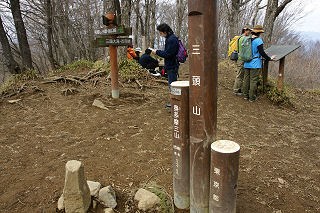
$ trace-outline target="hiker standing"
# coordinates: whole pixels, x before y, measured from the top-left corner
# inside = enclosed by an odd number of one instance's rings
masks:
[[[178,71],[179,67],[179,63],[177,60],[176,56],[178,53],[179,47],[179,43],[178,39],[175,35],[172,30],[165,22],[161,24],[156,27],[160,34],[160,36],[165,38],[165,49],[163,50],[153,50],[153,53],[163,58],[164,58],[164,62],[165,64],[164,69],[166,70],[168,77],[168,84],[170,91],[171,89],[171,83],[178,80],[177,79]],[[171,104],[166,104],[166,107],[171,107]]]
[[[237,69],[237,73],[234,84],[233,90],[233,94],[236,95],[241,95],[243,94],[241,90],[242,89],[244,74],[244,62],[239,55],[237,62],[236,60]],[[242,30],[242,34],[237,40],[237,49],[239,53],[241,50],[241,44],[243,40],[244,37],[246,37],[250,36],[251,32],[251,27],[246,25],[247,26],[244,26]]]
[[[264,33],[264,28],[260,25],[256,25],[253,29],[251,33],[252,35],[252,57],[253,59],[244,63],[244,74],[243,87],[242,92],[243,90],[244,99],[253,102],[257,101],[257,84],[262,66],[262,61],[261,56],[265,58],[268,62],[269,61],[273,59],[277,57],[276,56],[272,56],[271,58],[264,52],[262,39],[260,38],[259,37],[261,33]]]
[[[164,68],[168,74],[168,80],[169,88],[171,88],[170,85],[172,82],[177,81],[177,79],[179,64],[176,58],[179,48],[178,38],[175,35],[172,30],[166,23],[163,23],[156,27],[160,34],[160,36],[165,38],[165,49],[163,50],[153,50],[153,53],[163,58],[164,58],[164,62],[165,64]]]

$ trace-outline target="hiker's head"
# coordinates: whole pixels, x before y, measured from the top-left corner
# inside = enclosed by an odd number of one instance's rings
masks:
[[[166,38],[167,36],[173,33],[172,29],[165,23],[163,23],[157,26],[157,30],[159,31],[160,35],[161,36]]]
[[[249,36],[252,30],[250,26],[249,25],[245,25],[242,30],[242,34],[246,35],[244,36]]]
[[[251,33],[253,34],[251,35],[254,35],[258,37],[259,37],[261,33],[264,33],[264,30],[262,26],[261,25],[258,25],[254,26],[254,27]]]
[[[133,45],[128,45],[128,48],[133,48]]]
[[[145,52],[145,54],[149,54],[147,55],[151,54],[152,51],[150,49],[146,49]]]

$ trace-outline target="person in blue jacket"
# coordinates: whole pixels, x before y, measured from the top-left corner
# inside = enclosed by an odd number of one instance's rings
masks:
[[[176,56],[178,52],[179,48],[178,38],[175,35],[172,30],[166,23],[163,23],[156,27],[160,34],[160,36],[165,38],[165,49],[163,50],[153,50],[153,53],[163,58],[164,58],[164,62],[165,64],[164,68],[166,71],[168,75],[168,79],[169,89],[171,88],[170,86],[172,82],[177,81],[179,63],[177,60]]]
[[[264,32],[264,28],[260,25],[256,25],[253,29],[251,33],[252,35],[252,54],[253,58],[250,62],[245,62],[244,65],[245,71],[244,69],[243,90],[242,88],[244,99],[253,102],[257,101],[257,85],[260,73],[260,69],[262,68],[262,61],[261,56],[265,58],[265,60],[269,61],[275,58],[276,58],[276,56],[272,56],[271,58],[264,52],[263,45],[264,44],[261,38],[260,39],[260,34]]]

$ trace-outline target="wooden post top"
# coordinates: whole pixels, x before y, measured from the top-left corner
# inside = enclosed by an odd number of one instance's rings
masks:
[[[171,87],[189,87],[189,81],[176,81],[171,83]]]
[[[232,141],[228,140],[219,140],[211,144],[211,149],[217,152],[224,153],[234,153],[239,151],[240,150],[240,146],[236,143]]]

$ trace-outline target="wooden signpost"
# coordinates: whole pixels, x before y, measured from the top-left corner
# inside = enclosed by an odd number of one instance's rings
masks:
[[[217,52],[218,46],[217,38],[218,34],[218,0],[188,0],[189,42],[190,55],[189,59],[190,81],[189,101],[190,121],[190,213],[209,213],[210,154],[211,154],[210,147],[211,143],[215,141],[216,137],[217,117],[217,90],[218,86],[217,82],[218,64]]]
[[[266,53],[270,56],[274,55],[278,56],[272,61],[278,61],[280,60],[279,68],[279,72],[277,84],[277,88],[282,91],[283,87],[284,73],[285,57],[290,54],[294,51],[300,47],[300,45],[278,45],[276,46],[272,46],[265,50]],[[268,73],[268,62],[264,61],[263,72],[263,90],[265,90],[265,87],[267,83]]]
[[[103,20],[103,24],[108,28],[100,30],[101,35],[97,30],[96,33],[96,38],[94,41],[95,47],[109,47],[110,62],[111,72],[111,76],[112,98],[119,98],[118,75],[117,52],[117,46],[123,46],[132,45],[132,39],[127,37],[116,38],[119,36],[128,36],[132,34],[132,28],[126,28],[122,26],[117,26],[118,24],[117,17],[113,14],[107,14],[107,16],[102,16]]]

